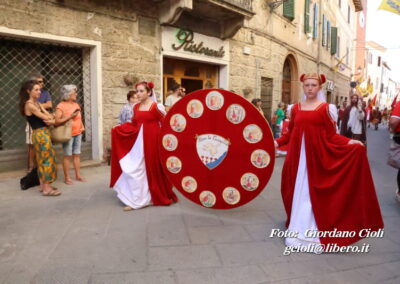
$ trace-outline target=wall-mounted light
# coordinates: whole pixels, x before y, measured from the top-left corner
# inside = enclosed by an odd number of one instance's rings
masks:
[[[270,1],[268,4],[268,5],[271,10],[271,11],[277,8],[285,2],[289,0],[272,0],[274,1]]]

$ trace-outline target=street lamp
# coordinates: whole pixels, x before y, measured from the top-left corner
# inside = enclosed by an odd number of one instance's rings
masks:
[[[274,0],[276,1],[272,1],[268,3],[269,8],[270,6],[271,11],[275,9],[281,5],[288,0]]]

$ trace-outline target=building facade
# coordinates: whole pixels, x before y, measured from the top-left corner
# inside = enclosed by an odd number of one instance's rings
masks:
[[[386,48],[373,41],[369,41],[366,43],[367,55],[367,62],[366,75],[370,84],[370,91],[366,94],[365,99],[368,100],[375,100],[375,105],[379,108],[382,101],[383,94],[385,94],[385,88],[384,83],[388,81],[390,68],[387,65],[385,56]]]
[[[0,0],[0,97],[1,103],[0,134],[0,171],[23,166],[26,162],[24,120],[17,112],[18,92],[21,82],[33,73],[42,73],[46,80],[46,86],[52,94],[54,105],[60,100],[58,90],[64,84],[76,84],[79,89],[79,102],[82,106],[86,129],[83,155],[85,159],[102,160],[106,149],[110,144],[109,130],[116,124],[119,111],[126,99],[125,95],[135,82],[142,80],[155,82],[159,100],[163,101],[172,84],[180,83],[189,91],[204,88],[222,88],[233,91],[249,99],[261,97],[266,115],[268,119],[281,101],[287,104],[298,102],[301,97],[301,86],[298,80],[300,74],[310,72],[326,73],[328,80],[326,87],[329,102],[337,103],[348,94],[354,60],[354,43],[357,12],[363,9],[361,1],[330,1],[288,0],[277,6],[277,1],[251,0],[182,0],[124,1],[84,0],[10,1]]]

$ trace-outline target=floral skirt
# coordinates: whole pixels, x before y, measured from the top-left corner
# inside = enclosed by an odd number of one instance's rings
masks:
[[[35,151],[35,155],[38,167],[38,173],[40,181],[45,184],[49,184],[55,181],[57,177],[57,169],[55,161],[55,152],[53,148],[50,136],[50,132],[47,127],[44,127],[33,130],[32,136],[32,140],[34,147]]]

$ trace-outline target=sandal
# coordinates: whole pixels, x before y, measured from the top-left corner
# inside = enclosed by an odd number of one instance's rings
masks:
[[[63,182],[68,185],[73,185],[73,183],[71,179],[67,179]]]
[[[52,190],[46,193],[44,192],[42,192],[42,196],[60,196],[62,193],[60,191],[56,190]]]
[[[123,209],[123,211],[131,211],[135,209],[129,206],[125,206]]]
[[[76,180],[82,182],[87,182],[85,181],[87,180],[82,177],[78,177],[80,178],[76,178]]]

